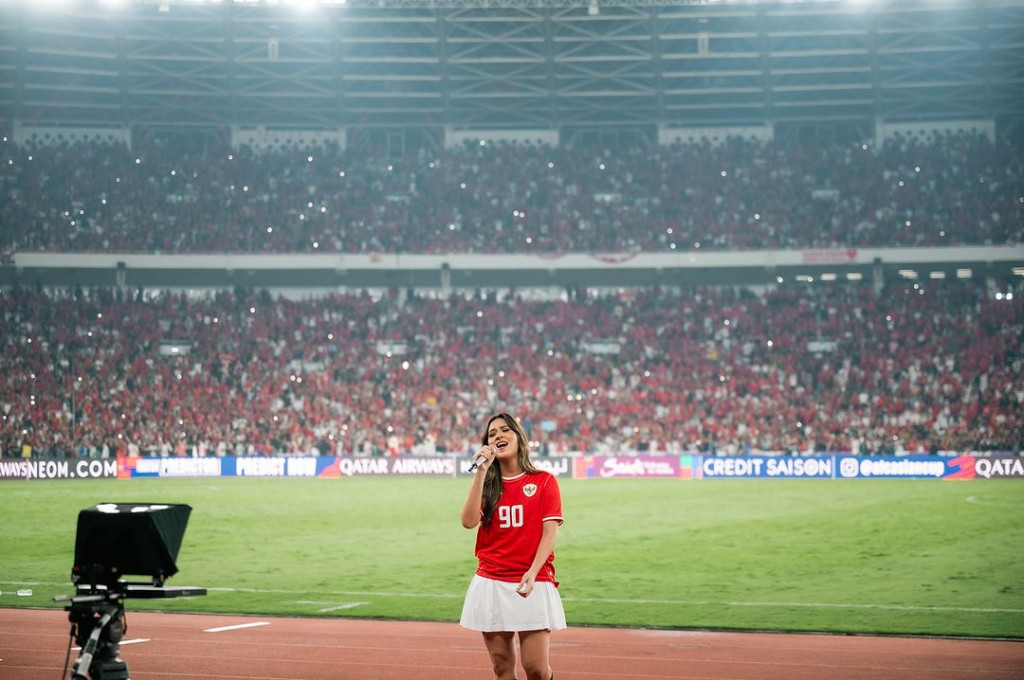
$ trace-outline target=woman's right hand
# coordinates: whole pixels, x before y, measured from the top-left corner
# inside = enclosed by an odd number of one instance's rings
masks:
[[[485,471],[492,465],[497,453],[497,448],[492,445],[488,445],[480,448],[474,457],[474,459],[477,463],[476,472]]]
[[[485,473],[491,466],[497,453],[496,447],[490,446],[484,446],[478,450],[474,457],[475,473],[460,515],[462,525],[469,530],[480,525],[482,517],[482,493],[485,482]]]

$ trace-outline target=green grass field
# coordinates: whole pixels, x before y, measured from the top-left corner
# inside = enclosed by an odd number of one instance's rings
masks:
[[[1024,638],[1024,485],[1012,482],[856,481],[561,480],[566,521],[560,532],[556,565],[570,625],[816,631]],[[465,587],[475,567],[473,533],[459,526],[458,514],[469,480],[432,478],[347,478],[343,479],[193,479],[0,483],[0,606],[60,607],[52,597],[73,592],[69,579],[78,511],[102,501],[187,503],[194,508],[178,560],[180,572],[166,584],[209,587],[207,597],[129,601],[127,609],[457,621]],[[32,588],[31,598],[10,595],[16,588]]]

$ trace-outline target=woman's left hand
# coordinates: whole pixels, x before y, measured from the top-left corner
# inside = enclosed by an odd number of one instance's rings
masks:
[[[528,575],[524,575],[519,584],[516,591],[521,597],[528,597],[534,588],[534,578]]]

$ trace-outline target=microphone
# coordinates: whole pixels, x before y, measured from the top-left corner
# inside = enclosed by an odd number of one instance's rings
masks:
[[[486,460],[486,456],[482,453],[479,453],[474,459],[470,467],[468,468],[468,472],[472,472],[476,470],[482,462]],[[490,447],[492,451],[497,451],[493,445]]]

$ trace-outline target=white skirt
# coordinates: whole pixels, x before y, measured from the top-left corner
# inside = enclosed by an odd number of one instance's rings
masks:
[[[498,581],[477,575],[471,580],[464,603],[460,623],[465,628],[485,632],[510,632],[544,630],[558,630],[567,628],[563,606],[557,588],[551,582],[536,582],[533,591],[525,599],[516,592],[517,583]]]

